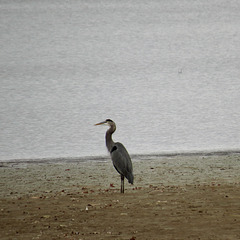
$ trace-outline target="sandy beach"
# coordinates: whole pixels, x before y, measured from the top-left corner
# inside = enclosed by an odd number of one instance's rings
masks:
[[[142,239],[198,239],[235,240],[240,238],[240,154],[199,155],[184,155],[168,157],[146,156],[133,156],[133,163],[135,179],[134,185],[130,185],[125,180],[125,194],[120,194],[120,177],[113,167],[110,159],[106,158],[101,161],[42,161],[1,162],[0,169],[1,228],[0,239],[117,239],[135,240]]]

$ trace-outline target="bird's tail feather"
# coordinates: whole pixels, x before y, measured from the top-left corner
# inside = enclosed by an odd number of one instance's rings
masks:
[[[134,178],[133,174],[128,172],[128,173],[126,177],[127,178],[129,183],[133,184]]]

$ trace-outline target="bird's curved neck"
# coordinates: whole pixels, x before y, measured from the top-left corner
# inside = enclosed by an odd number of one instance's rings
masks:
[[[106,135],[106,145],[109,152],[110,152],[114,144],[114,141],[112,139],[112,134],[115,132],[116,128],[115,126],[112,126],[107,130]]]

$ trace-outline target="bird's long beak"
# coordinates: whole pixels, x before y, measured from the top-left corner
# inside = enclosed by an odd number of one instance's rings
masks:
[[[105,121],[95,124],[95,126],[100,125],[107,123],[108,122]]]

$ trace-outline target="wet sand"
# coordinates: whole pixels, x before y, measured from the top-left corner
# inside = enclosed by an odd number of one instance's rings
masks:
[[[164,157],[150,156],[133,157],[135,181],[134,186],[125,182],[125,194],[120,194],[120,177],[113,167],[110,158],[103,161],[37,162],[14,162],[2,163],[0,169],[1,228],[0,239],[137,239],[223,239],[240,239],[240,154],[227,154],[225,155],[211,155],[207,156],[201,155]]]

